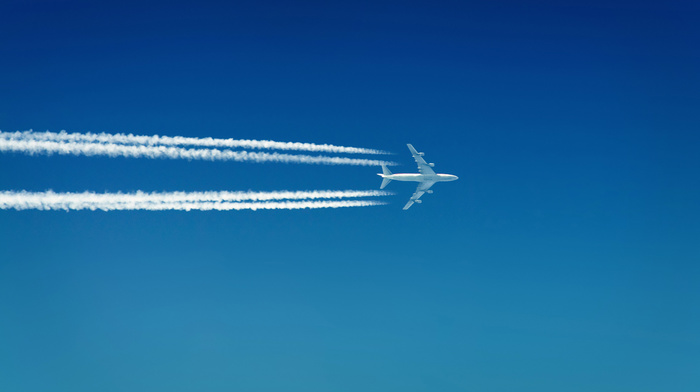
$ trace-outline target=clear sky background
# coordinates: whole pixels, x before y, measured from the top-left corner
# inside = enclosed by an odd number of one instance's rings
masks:
[[[700,92],[700,6],[693,1],[290,2],[104,2],[4,0],[0,5],[0,129],[153,134],[311,142],[383,149],[395,152],[399,172],[417,169],[404,144],[413,143],[440,172],[459,175],[460,181],[436,185],[421,205],[401,211],[416,185],[392,182],[389,206],[337,210],[236,212],[89,212],[0,211],[0,391],[50,391],[700,391]],[[377,189],[379,168],[4,154],[0,154],[0,190],[113,192],[148,191]]]

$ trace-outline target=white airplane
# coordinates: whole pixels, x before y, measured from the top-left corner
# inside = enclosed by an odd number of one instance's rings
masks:
[[[416,151],[412,144],[406,144],[411,152],[414,159],[418,165],[418,169],[420,173],[398,173],[394,174],[384,165],[382,165],[382,172],[377,174],[383,178],[380,189],[384,189],[392,180],[401,181],[408,181],[419,182],[418,186],[415,192],[407,203],[403,208],[405,211],[415,203],[421,203],[420,197],[425,193],[432,193],[431,186],[437,182],[444,182],[457,180],[458,176],[447,174],[437,174],[433,171],[434,163],[428,163],[423,159],[424,153]]]

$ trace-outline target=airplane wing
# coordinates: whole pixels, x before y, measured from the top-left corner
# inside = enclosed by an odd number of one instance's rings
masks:
[[[421,174],[426,175],[436,175],[432,168],[433,164],[429,164],[425,161],[423,157],[424,153],[419,153],[411,144],[407,144],[408,147],[414,159],[418,165],[418,169]]]
[[[418,186],[416,190],[405,206],[404,205],[403,210],[406,210],[412,206],[416,202],[420,203],[420,198],[436,181],[426,181],[418,184]]]

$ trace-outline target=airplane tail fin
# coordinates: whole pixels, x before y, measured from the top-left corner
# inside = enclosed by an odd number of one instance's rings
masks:
[[[390,175],[392,174],[390,170],[388,169],[386,165],[382,164],[382,174],[380,175],[385,176]],[[384,189],[391,181],[391,179],[390,178],[386,178],[384,177],[381,184],[380,189]]]

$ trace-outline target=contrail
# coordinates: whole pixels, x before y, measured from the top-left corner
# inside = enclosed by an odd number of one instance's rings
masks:
[[[337,146],[328,144],[321,144],[290,142],[283,142],[263,140],[229,139],[184,137],[178,136],[173,137],[165,136],[147,136],[119,133],[115,134],[103,133],[96,134],[92,133],[69,133],[65,131],[57,132],[34,132],[30,130],[28,131],[9,133],[0,131],[0,137],[11,139],[65,142],[98,143],[135,145],[191,146],[213,148],[232,148],[286,150],[316,152],[363,154],[391,154],[384,151],[373,149]]]
[[[376,191],[306,191],[250,192],[172,192],[152,193],[140,192],[123,194],[119,193],[104,193],[100,194],[91,192],[73,193],[10,191],[1,191],[0,196],[0,209],[8,209],[25,210],[29,209],[48,210],[101,210],[105,211],[126,210],[251,210],[274,209],[302,209],[358,207],[382,205],[386,203],[374,200],[317,200],[320,199],[339,199],[363,197],[374,197],[392,195],[388,192]]]
[[[64,205],[44,204],[35,207],[15,206],[7,206],[3,204],[0,208],[5,209],[13,208],[19,210],[33,209],[46,210],[93,210],[112,211],[137,210],[158,211],[173,210],[188,211],[199,210],[203,211],[260,210],[284,210],[307,209],[334,208],[361,207],[384,205],[384,202],[369,200],[342,200],[338,201],[288,201],[266,202],[196,202],[174,203],[133,203],[127,204],[87,203]]]
[[[315,199],[332,199],[388,196],[394,194],[390,192],[375,190],[359,191],[355,190],[335,191],[327,190],[305,191],[236,192],[226,191],[192,192],[149,192],[137,191],[133,193],[97,193],[91,192],[71,193],[59,193],[48,190],[44,192],[10,191],[0,191],[0,203],[18,200],[23,200],[27,202],[43,202],[58,203],[69,202],[73,200],[118,203],[137,202],[141,203],[152,202],[228,202],[251,201],[290,200]]]
[[[392,166],[397,163],[387,161],[341,157],[298,155],[275,153],[223,150],[211,148],[203,149],[190,149],[178,147],[174,147],[143,145],[126,145],[109,143],[63,142],[17,139],[4,137],[0,132],[0,151],[7,152],[19,152],[31,154],[50,154],[72,155],[147,158],[160,158],[221,161],[297,163],[311,164],[344,165],[379,166],[383,164]]]

